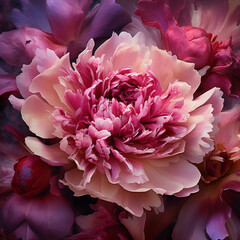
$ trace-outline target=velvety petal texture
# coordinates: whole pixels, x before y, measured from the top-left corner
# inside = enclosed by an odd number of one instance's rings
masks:
[[[7,233],[14,232],[17,238],[38,240],[43,239],[61,239],[69,234],[73,224],[74,216],[72,209],[68,202],[64,198],[54,195],[48,194],[37,198],[24,198],[20,196],[16,195],[12,195],[12,197],[8,199],[3,207],[2,212],[3,227]]]
[[[159,207],[161,203],[158,194],[175,194],[185,189],[194,189],[200,178],[200,171],[191,163],[200,163],[204,155],[213,149],[213,142],[210,137],[216,130],[217,119],[214,117],[221,111],[222,105],[221,92],[215,88],[194,99],[193,95],[200,83],[200,76],[192,64],[183,62],[154,46],[147,46],[144,36],[140,33],[133,37],[125,31],[119,35],[115,34],[98,48],[93,55],[94,42],[91,40],[84,51],[79,55],[77,60],[71,67],[67,54],[59,59],[53,51],[47,50],[52,60],[47,60],[41,63],[44,58],[44,54],[37,55],[28,67],[23,68],[23,72],[18,79],[18,84],[20,91],[25,91],[28,85],[21,84],[25,78],[30,79],[27,97],[22,108],[22,116],[33,133],[40,137],[56,139],[56,143],[52,145],[46,145],[37,138],[26,138],[26,144],[37,155],[41,156],[48,164],[61,166],[67,163],[72,164],[68,169],[62,182],[72,190],[76,196],[88,194],[95,197],[118,204],[136,216],[142,216],[144,208]],[[38,67],[39,75],[35,73],[34,67]],[[32,80],[28,76],[35,76]]]

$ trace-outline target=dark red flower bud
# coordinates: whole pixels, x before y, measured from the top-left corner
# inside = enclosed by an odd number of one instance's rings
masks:
[[[47,190],[49,186],[49,182],[51,175],[51,168],[49,165],[42,161],[40,157],[35,155],[29,155],[18,159],[18,161],[14,166],[15,173],[13,178],[12,181],[12,187],[13,191],[20,195],[24,197],[32,197],[40,194]]]

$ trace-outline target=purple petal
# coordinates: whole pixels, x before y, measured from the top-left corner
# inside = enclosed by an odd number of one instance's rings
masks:
[[[220,204],[218,205],[220,206],[215,206],[219,204],[217,203],[216,203],[214,207],[213,206],[213,211],[211,216],[207,223],[206,228],[207,233],[212,240],[224,239],[228,236],[228,232],[226,228],[226,224],[228,217],[227,211],[228,212],[230,213],[231,210],[230,209],[227,205]],[[215,208],[219,207],[218,208],[218,209]]]
[[[145,25],[152,26],[158,28],[163,34],[170,27],[176,26],[176,21],[173,16],[171,10],[169,6],[165,1],[158,0],[156,1],[140,1],[138,4],[138,8],[135,13],[142,18],[142,20]]]
[[[46,0],[47,13],[48,17],[51,27],[53,33],[56,38],[60,41],[65,43],[78,38],[82,25],[85,16],[91,4],[91,0],[76,1],[78,0]]]
[[[80,36],[78,42],[69,44],[69,51],[75,55],[79,52],[79,48],[83,48],[86,44],[90,38],[103,38],[110,37],[113,31],[117,31],[131,21],[130,16],[124,8],[117,4],[112,0],[103,0],[100,4],[96,5],[88,15],[84,21],[83,26],[82,32]]]
[[[4,75],[0,75],[0,95],[1,95],[8,92],[14,91],[18,91],[18,89],[16,83],[16,75],[14,74],[6,74]]]
[[[27,26],[40,29],[43,31],[51,33],[51,29],[47,18],[45,2],[44,0],[31,0],[25,1],[27,0],[21,0],[23,11],[18,10],[20,9],[15,9],[12,11],[11,18],[13,22],[16,26],[18,28],[25,26]]]

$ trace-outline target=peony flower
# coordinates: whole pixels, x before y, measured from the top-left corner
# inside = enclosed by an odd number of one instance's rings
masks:
[[[95,212],[91,214],[78,216],[76,220],[77,224],[82,231],[78,234],[72,236],[68,239],[75,240],[85,239],[86,240],[97,239],[101,240],[114,239],[126,240],[130,239],[145,240],[144,232],[144,228],[145,220],[146,216],[144,215],[140,218],[131,215],[116,205],[112,204],[102,201],[98,201],[97,204],[91,206]]]
[[[163,44],[164,49],[173,53],[181,60],[194,63],[197,70],[204,68],[206,72],[202,79],[198,94],[203,92],[216,86],[221,88],[224,93],[233,97],[240,97],[239,70],[240,58],[239,51],[240,47],[239,43],[240,31],[238,17],[240,13],[240,5],[238,1],[222,1],[218,2],[197,0],[198,1],[179,1],[176,3],[171,0],[163,1],[159,0],[155,1],[150,1],[140,0],[137,7],[136,14],[141,17],[144,24],[155,27],[161,31]]]
[[[44,192],[48,189],[51,175],[51,169],[49,165],[48,165],[40,159],[40,157],[32,155],[28,155],[30,156],[25,156],[18,159],[18,161],[14,166],[15,173],[12,180],[12,185],[13,191],[24,197],[30,197],[35,196]]]
[[[215,146],[214,150],[205,156],[204,161],[199,167],[202,173],[202,182],[200,185],[200,191],[187,199],[180,212],[173,234],[173,239],[176,240],[201,239],[210,239],[214,240],[223,239],[240,239],[239,226],[239,208],[238,204],[240,200],[240,138],[240,105],[238,105],[226,112],[221,113],[222,120],[219,124],[220,131],[214,136]]]
[[[193,95],[200,83],[200,76],[192,64],[180,61],[166,52],[154,46],[149,47],[141,33],[133,37],[123,31],[119,36],[115,34],[97,49],[93,55],[93,41],[89,42],[86,49],[79,56],[75,64],[71,66],[68,54],[59,59],[52,50],[38,50],[31,64],[23,67],[23,72],[18,78],[18,87],[25,100],[10,97],[13,106],[21,107],[22,117],[33,133],[42,138],[54,138],[56,143],[48,146],[36,137],[26,137],[26,143],[33,153],[39,156],[50,165],[57,166],[65,166],[66,171],[63,181],[78,197],[87,194],[108,201],[116,203],[136,216],[142,216],[144,208],[157,207],[161,204],[159,194],[173,195],[180,192],[185,196],[194,190],[200,178],[200,173],[193,163],[200,163],[205,155],[213,149],[213,142],[210,137],[216,130],[216,121],[215,116],[222,108],[221,92],[215,88],[193,100]]]

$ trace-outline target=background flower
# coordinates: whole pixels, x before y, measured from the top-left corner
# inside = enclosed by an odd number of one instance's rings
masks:
[[[87,42],[90,38],[94,38],[100,42],[111,36],[112,31],[118,31],[126,24],[130,21],[130,16],[122,7],[113,0],[104,0],[99,3],[89,0],[77,1],[79,0],[63,0],[59,1],[51,0],[42,0],[38,1],[32,0],[27,1],[20,1],[22,6],[18,8],[13,9],[11,18],[17,29],[10,31],[3,32],[0,36],[0,57],[2,58],[0,62],[0,95],[12,91],[18,91],[15,80],[17,75],[20,73],[20,68],[25,64],[29,64],[35,55],[36,49],[51,49],[60,57],[69,51],[73,60],[85,47]]]
[[[204,1],[200,0],[182,1],[175,2],[170,0],[166,1],[159,0],[155,1],[147,1],[141,0],[138,4],[138,8],[135,13],[140,16],[144,24],[155,27],[160,30],[162,35],[163,47],[168,51],[170,51],[182,60],[195,63],[195,69],[201,69],[205,67],[206,73],[202,78],[198,94],[217,86],[221,88],[224,93],[233,97],[238,97],[240,93],[239,64],[239,43],[240,31],[238,17],[240,13],[240,5],[238,1],[220,1],[217,5],[215,1]]]
[[[210,154],[206,155],[204,161],[200,166],[203,181],[200,185],[200,191],[197,193],[189,197],[182,208],[173,232],[173,239],[211,239],[215,240],[228,238],[233,239],[238,239],[240,236],[238,229],[239,219],[239,211],[237,206],[240,199],[239,189],[240,171],[240,146],[239,142],[240,124],[240,117],[239,113],[240,107],[239,105],[226,112],[221,113],[222,120],[219,124],[220,131],[214,136],[215,148]],[[194,218],[194,225],[192,223]],[[190,223],[192,227],[189,228]]]

